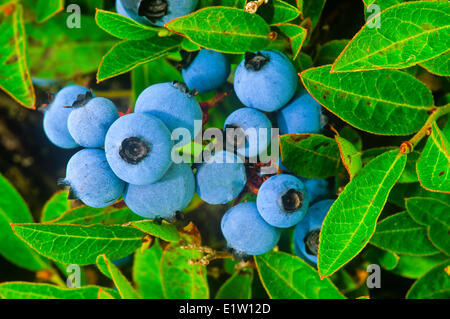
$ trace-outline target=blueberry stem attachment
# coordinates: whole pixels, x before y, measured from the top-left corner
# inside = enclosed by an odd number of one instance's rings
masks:
[[[293,213],[295,212],[302,207],[303,203],[303,193],[295,189],[290,189],[280,196],[279,201],[279,205],[282,211],[286,213]]]
[[[320,233],[321,229],[317,229],[312,231],[307,234],[304,241],[305,243],[306,252],[311,255],[316,256],[318,255],[319,243]]]
[[[159,19],[160,19],[166,15],[168,10],[168,4],[167,0],[142,0],[139,6],[138,11],[138,15],[140,16],[144,16],[152,22],[154,23]]]
[[[119,149],[119,154],[121,158],[125,161],[130,164],[135,165],[142,161],[149,153],[151,149],[149,144],[144,140],[137,137],[131,137],[123,140]]]
[[[64,106],[64,108],[77,108],[84,107],[90,100],[94,98],[94,96],[91,90],[90,90],[84,94],[78,94],[76,99],[73,103],[73,104],[68,106]]]
[[[255,1],[251,1],[246,4],[245,9],[248,12],[252,14],[256,13],[258,9],[261,5],[269,3],[268,2],[268,0],[259,0]]]
[[[255,53],[253,52],[246,52],[245,55],[244,65],[246,69],[255,71],[259,71],[270,59],[266,56],[264,55],[260,52]]]

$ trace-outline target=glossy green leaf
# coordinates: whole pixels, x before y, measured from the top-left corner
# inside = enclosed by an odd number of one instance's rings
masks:
[[[427,227],[428,236],[432,243],[440,250],[450,256],[450,242],[449,238],[450,230],[450,205],[448,202],[444,202],[437,199],[420,197],[411,197],[406,200],[406,207],[408,212],[416,222]]]
[[[167,28],[176,33],[181,34],[200,46],[210,49],[227,53],[244,53],[247,51],[257,51],[266,48],[270,41],[269,36],[270,28],[263,18],[256,14],[252,14],[240,9],[225,7],[209,7],[197,11],[189,15],[175,19],[166,24]]]
[[[411,218],[407,212],[401,212],[386,218],[377,224],[376,230],[370,242],[372,244],[378,247],[394,253],[421,256],[432,255],[440,252],[432,245],[427,236],[426,228],[418,224]]]
[[[86,265],[95,264],[97,256],[101,254],[106,254],[110,259],[115,260],[128,256],[135,250],[141,246],[144,233],[132,227],[95,225],[91,226],[85,226],[58,224],[13,224],[12,226],[15,233],[31,247],[44,256],[59,262],[71,264]]]
[[[10,225],[11,223],[26,222],[33,222],[31,214],[23,199],[10,183],[1,175],[0,176],[0,254],[12,263],[32,271],[36,271],[45,269],[49,266],[46,261],[33,251],[14,234]]]
[[[435,122],[432,125],[432,132],[428,139],[416,166],[418,178],[421,184],[425,189],[433,191],[450,193],[450,144],[447,137],[440,130]]]
[[[350,180],[359,172],[362,167],[361,152],[359,152],[353,144],[344,138],[340,136],[336,136],[335,138],[339,148],[342,162],[350,176]]]
[[[68,198],[68,191],[59,191],[54,194],[46,203],[42,211],[41,218],[41,222],[47,222],[59,218],[65,212],[71,208],[70,200]]]
[[[316,26],[320,18],[323,9],[325,5],[326,0],[303,0],[303,15],[305,19],[306,19],[310,18],[312,27],[311,30],[313,30]]]
[[[449,258],[442,254],[435,254],[437,255],[425,256],[419,256],[399,255],[400,258],[397,267],[392,270],[392,272],[400,276],[412,279],[416,279],[422,276],[432,268],[436,265],[441,263]]]
[[[407,135],[418,131],[424,124],[434,103],[431,91],[421,82],[405,72],[393,70],[379,70],[363,72],[330,73],[330,65],[303,71],[300,76],[306,88],[316,100],[330,111],[346,122],[359,129],[372,133],[386,135]]]
[[[145,299],[164,299],[160,269],[162,253],[162,249],[156,241],[152,247],[147,249],[142,252],[138,249],[135,253],[133,272],[133,279],[137,287],[139,294]]]
[[[99,289],[103,289],[111,295],[115,293],[111,289],[103,288],[96,286],[88,286],[80,288],[63,288],[47,284],[43,284],[22,282],[7,282],[0,284],[0,297],[6,299],[97,299]]]
[[[181,39],[174,37],[156,37],[151,39],[141,40],[131,40],[123,41],[115,45],[103,58],[97,74],[97,80],[102,81],[107,79],[127,72],[140,65],[162,57],[168,54],[169,52],[177,50],[179,48]]]
[[[450,76],[450,52],[447,52],[437,57],[421,63],[420,66],[424,68],[431,73],[440,76]]]
[[[432,192],[428,191],[422,187],[419,183],[409,183],[405,184],[396,184],[392,190],[389,196],[388,201],[402,208],[405,208],[405,199],[408,197],[430,197],[440,199],[440,200],[450,202],[450,194],[436,192]]]
[[[89,225],[98,224],[102,224],[107,226],[112,225],[119,225],[134,221],[142,220],[142,217],[135,214],[127,207],[121,208],[115,208],[113,205],[105,208],[95,208],[87,206],[82,206],[68,210],[59,218],[55,220],[52,220],[52,223],[63,224]]]
[[[107,299],[105,300],[112,299],[116,299],[113,295],[108,292],[103,289],[105,288],[100,288],[97,295],[97,299]]]
[[[29,72],[27,67],[26,54],[26,41],[23,20],[23,10],[21,5],[15,4],[13,8],[14,11],[7,16],[4,11],[0,12],[0,43],[3,43],[0,47],[0,88],[10,95],[15,101],[28,108],[33,108],[35,105],[35,97],[34,90]]]
[[[300,26],[293,24],[283,23],[285,24],[280,24],[276,25],[281,31],[282,32],[289,38],[291,46],[291,49],[293,53],[293,59],[296,59],[301,49],[305,39],[306,39],[307,30],[304,28]]]
[[[362,139],[360,135],[355,129],[350,126],[345,126],[339,131],[339,135],[347,140],[353,144],[355,148],[359,151],[362,151]],[[378,155],[381,154],[380,152]]]
[[[201,246],[201,241],[200,236],[195,227],[190,225],[191,231],[182,233],[180,243],[170,243],[164,250],[161,262],[161,274],[163,291],[165,298],[172,299],[205,299],[209,298],[209,289],[206,277],[206,267],[199,264],[193,264],[190,262],[202,258],[202,253],[195,249],[185,247],[188,245]]]
[[[180,240],[180,236],[176,227],[172,224],[163,221],[160,223],[148,220],[133,222],[131,225],[142,231],[155,237],[157,237],[165,241],[172,242],[177,242]]]
[[[114,12],[106,11],[97,9],[95,18],[98,26],[105,31],[114,36],[121,39],[136,40],[142,40],[157,36],[162,29],[160,28],[148,26],[137,22],[133,20]]]
[[[338,145],[334,139],[318,134],[292,134],[288,135],[284,135],[280,137],[280,144],[282,160],[282,164],[291,170],[297,175],[309,178],[325,178],[336,175],[339,170],[341,161]]]
[[[257,12],[259,16],[260,15],[271,25],[276,25],[276,24],[288,22],[297,18],[300,14],[298,8],[284,1],[278,0],[273,0],[268,3],[260,7]]]
[[[190,52],[200,50],[201,48],[200,46],[190,41],[188,38],[184,38],[181,43],[181,47],[182,49]]]
[[[404,172],[403,173],[398,182],[399,183],[411,183],[418,182],[418,179],[416,171],[416,163],[420,156],[420,152],[414,151],[407,155],[407,161]]]
[[[342,40],[333,40],[326,43],[320,46],[314,60],[316,66],[320,66],[334,63],[334,62],[342,51],[343,51],[346,45],[348,44],[349,40],[344,39]]]
[[[246,270],[242,270],[239,272],[234,273],[231,277],[227,279],[219,289],[214,299],[251,299],[252,295],[252,283],[254,274],[252,269],[248,269]]]
[[[406,296],[407,299],[450,299],[450,277],[449,273],[450,265],[450,260],[448,260],[434,267],[415,282],[408,292]]]
[[[293,61],[293,65],[295,66],[297,72],[301,72],[308,69],[313,67],[313,62],[311,57],[307,54],[303,52],[300,52],[296,59]]]
[[[120,295],[122,299],[141,299],[131,284],[128,280],[120,271],[104,254],[103,254],[98,256],[97,261],[97,266],[102,273],[113,281],[116,288]]]
[[[52,17],[64,9],[64,0],[38,0],[36,8],[37,20],[40,23],[44,22]]]
[[[269,296],[274,299],[340,299],[344,298],[333,284],[330,279],[321,280],[317,271],[301,259],[295,256],[282,252],[271,252],[263,255],[255,256],[256,265],[262,282]]]
[[[387,270],[391,270],[396,268],[399,262],[400,258],[397,254],[384,250],[378,248],[370,245],[364,255],[365,259],[367,259],[370,263],[374,264],[378,264]]]
[[[356,256],[367,244],[374,232],[377,220],[385,204],[390,191],[402,173],[406,163],[406,156],[402,155],[397,151],[390,151],[379,156],[367,164],[346,187],[332,206],[326,217],[321,230],[318,261],[319,272],[322,277],[326,277],[332,274]]]

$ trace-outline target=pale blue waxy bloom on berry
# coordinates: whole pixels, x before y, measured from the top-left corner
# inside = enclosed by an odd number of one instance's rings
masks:
[[[303,220],[296,225],[294,232],[294,245],[296,253],[299,257],[316,266],[318,252],[320,231],[324,220],[327,214],[334,202],[334,200],[322,200],[312,205],[309,209],[307,214]]]
[[[139,96],[136,102],[135,108],[135,112],[145,112],[159,118],[171,131],[181,128],[187,129],[191,136],[191,141],[201,131],[202,112],[200,105],[184,83],[176,82],[170,82],[155,84],[145,89]],[[188,144],[190,140],[185,140],[177,146],[182,146]],[[195,125],[194,121],[198,121],[199,125]]]
[[[146,113],[131,113],[121,117],[112,124],[107,133],[105,141],[105,149],[107,159],[112,169],[118,177],[130,184],[141,185],[151,184],[161,179],[170,167],[172,163],[171,158],[171,151],[173,144],[170,136],[170,132],[163,122],[154,116]]]
[[[134,213],[147,219],[161,218],[171,220],[177,211],[182,211],[191,201],[195,192],[195,178],[189,165],[184,163],[173,164],[164,176],[158,181],[152,184],[139,186],[129,184],[124,194],[124,200],[127,205]]]
[[[309,196],[305,186],[300,179],[292,175],[284,174],[280,174],[271,177],[265,181],[259,189],[256,202],[259,212],[264,220],[273,226],[281,228],[287,228],[295,225],[303,219],[307,212],[309,204]]]
[[[144,16],[139,16],[137,12],[137,6],[139,1],[137,0],[116,0],[116,9],[117,13],[128,18],[145,25],[151,25],[150,21]],[[128,9],[125,8],[123,2],[126,2],[128,6],[129,5]]]
[[[294,67],[288,58],[282,53],[278,51],[263,51],[255,53],[247,52],[245,58],[237,67],[234,79],[234,89],[239,99],[244,105],[258,109],[265,112],[272,112],[278,110],[289,102],[294,95],[297,87],[298,77]]]
[[[293,99],[284,107],[278,112],[277,117],[278,126],[280,130],[280,134],[289,134],[312,133],[319,133],[322,129],[324,125],[324,118],[322,115],[322,106],[304,89],[297,92]]]
[[[247,202],[236,205],[226,212],[221,221],[221,229],[229,247],[235,250],[237,254],[250,255],[260,255],[268,252],[274,248],[279,241],[281,230],[270,225],[262,219],[257,210],[256,204],[253,202]]]
[[[71,198],[75,198],[79,199],[85,204],[92,207],[99,208],[105,207],[111,205],[122,196],[126,184],[116,176],[111,169],[106,159],[105,152],[99,149],[83,149],[72,156],[68,163],[66,171],[66,178],[60,183],[70,186],[70,192]]]
[[[241,159],[231,152],[225,151],[219,151],[212,156],[207,162],[200,165],[197,170],[196,177],[196,190],[201,199],[210,204],[225,204],[236,198],[242,191],[246,183],[246,171]]]
[[[77,85],[72,85],[64,88],[59,91],[52,102],[45,111],[44,116],[43,125],[44,131],[49,140],[56,146],[67,149],[74,148],[78,146],[77,142],[71,136],[68,129],[68,118],[72,110],[70,107],[74,104],[79,97],[82,98],[90,91],[88,89]]]
[[[189,89],[195,90],[200,93],[205,93],[217,89],[225,83],[230,73],[230,64],[225,54],[213,50],[201,49],[197,54],[194,59],[190,62],[188,66],[182,69],[182,76]],[[195,54],[194,52],[189,54]]]
[[[113,122],[119,118],[119,115],[116,107],[113,102],[108,99],[101,97],[95,97],[93,98],[89,98],[72,107],[72,111],[68,119],[68,128],[71,135],[79,145],[88,148],[97,148],[104,147],[106,133]]]
[[[254,157],[260,154],[266,150],[270,143],[272,124],[265,114],[255,109],[246,107],[237,110],[230,114],[225,121],[224,129],[234,129],[238,137],[233,143],[240,145],[235,145],[238,153],[246,157]],[[248,131],[248,135],[244,133]]]
[[[332,197],[333,195],[330,189],[330,186],[328,181],[324,179],[312,179],[304,178],[300,177],[300,178],[304,184],[308,192],[310,201],[311,204],[324,199]]]

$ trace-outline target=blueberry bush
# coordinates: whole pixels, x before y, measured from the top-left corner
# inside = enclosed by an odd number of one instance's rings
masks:
[[[0,297],[8,299],[34,298],[87,299],[239,299],[450,298],[450,90],[450,6],[449,1],[329,0],[0,0],[0,256]]]

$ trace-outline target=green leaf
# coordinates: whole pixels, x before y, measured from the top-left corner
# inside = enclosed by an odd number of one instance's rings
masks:
[[[431,198],[411,197],[406,200],[406,207],[408,212],[414,220],[416,222],[427,227],[428,236],[432,243],[440,250],[450,256],[450,242],[448,237],[450,232],[450,218],[449,214],[450,210],[450,205],[446,202]]]
[[[265,49],[269,44],[271,40],[269,38],[270,28],[263,18],[256,14],[252,14],[240,9],[225,7],[209,7],[197,11],[189,15],[174,19],[165,25],[170,30],[186,37],[195,43],[205,48],[228,53],[244,53],[247,51],[256,51]]]
[[[300,52],[296,59],[293,62],[297,72],[301,72],[308,69],[313,67],[313,62],[311,57],[305,53],[304,52]]]
[[[377,219],[385,204],[390,191],[402,173],[406,163],[406,156],[402,155],[397,151],[391,151],[378,156],[364,167],[359,173],[344,189],[332,206],[326,217],[321,230],[318,260],[318,267],[321,277],[328,277],[356,256],[365,246],[369,241],[374,232]]]
[[[335,138],[339,148],[342,162],[350,176],[350,180],[359,172],[362,167],[361,152],[359,152],[351,142],[342,137],[337,135]]]
[[[97,299],[100,288],[112,295],[115,294],[112,289],[109,289],[96,286],[90,286],[79,288],[63,288],[47,284],[30,283],[22,282],[7,282],[0,284],[0,297],[7,299]]]
[[[285,24],[280,24],[276,25],[281,31],[282,32],[289,38],[293,55],[293,59],[296,59],[298,55],[299,54],[307,34],[307,30],[304,28],[300,26],[293,24],[283,23]]]
[[[165,241],[172,242],[176,242],[180,241],[180,236],[176,227],[172,224],[163,221],[160,223],[148,220],[132,222],[132,226],[133,226],[142,231],[155,237],[157,237]]]
[[[31,214],[28,208],[20,195],[8,181],[1,175],[0,176],[0,254],[10,262],[32,271],[44,270],[50,266],[37,254],[33,251],[14,234],[10,225],[11,223],[28,222],[33,222]]]
[[[137,293],[131,284],[127,279],[120,271],[106,256],[107,255],[101,254],[103,255],[99,255],[96,262],[99,269],[102,273],[113,281],[116,288],[120,295],[122,299],[140,299]]]
[[[300,14],[298,8],[284,1],[278,0],[272,0],[271,2],[260,7],[257,12],[260,15],[271,25],[276,25],[276,24],[288,22],[297,18]]]
[[[377,224],[376,230],[370,242],[372,244],[378,247],[394,253],[421,256],[433,255],[440,252],[432,245],[427,236],[426,228],[418,224],[409,216],[407,212],[401,212],[386,218]]]
[[[62,0],[38,0],[37,7],[36,5],[37,22],[41,23],[49,19],[64,9],[64,1]]]
[[[416,171],[416,163],[420,156],[420,152],[414,151],[407,155],[407,161],[404,172],[403,173],[398,182],[399,183],[411,183],[418,182],[418,179]]]
[[[421,187],[419,183],[409,183],[405,184],[399,184],[395,185],[389,196],[388,201],[402,208],[405,208],[405,199],[408,197],[430,197],[440,199],[440,200],[450,202],[450,195],[445,193],[433,192],[428,191]]]
[[[116,299],[113,295],[108,292],[103,289],[105,288],[100,288],[97,295],[97,299]]]
[[[263,255],[255,256],[256,265],[262,282],[270,298],[275,299],[340,299],[344,298],[333,284],[330,279],[321,280],[317,271],[301,259],[295,256],[282,252],[271,252]]]
[[[202,49],[198,45],[192,42],[187,38],[183,38],[183,39],[181,43],[181,48],[184,50],[191,52],[196,51]]]
[[[68,200],[68,191],[59,191],[54,194],[46,203],[42,211],[41,218],[41,222],[47,222],[59,218],[66,211],[71,208],[70,200]]]
[[[59,218],[52,221],[52,223],[63,224],[88,225],[101,224],[106,226],[113,225],[121,225],[133,221],[143,220],[142,218],[135,214],[128,208],[115,208],[113,205],[105,208],[95,208],[87,206],[82,206],[67,211]]]
[[[339,131],[339,135],[347,140],[353,144],[355,148],[359,151],[362,151],[362,139],[358,132],[353,128],[350,126],[345,126]],[[381,154],[380,152],[378,155]]]
[[[181,241],[178,243],[171,243],[166,246],[163,253],[161,263],[161,272],[163,292],[166,299],[209,299],[209,290],[206,277],[206,267],[199,264],[192,264],[191,261],[202,258],[202,253],[195,249],[187,247],[188,245],[201,246],[201,240],[197,229],[191,223],[190,225],[191,231],[181,234]]]
[[[326,0],[303,0],[303,15],[305,19],[309,18],[311,21],[311,32],[315,28],[318,22],[325,4]]]
[[[314,60],[316,66],[320,66],[334,63],[334,62],[342,51],[343,51],[350,40],[344,39],[342,40],[333,40],[326,43],[320,46]]]
[[[280,137],[280,144],[282,160],[282,164],[291,170],[297,175],[309,178],[325,178],[336,175],[339,170],[341,162],[338,145],[334,139],[318,134],[289,134]]]
[[[15,100],[22,105],[28,108],[33,108],[35,105],[35,98],[34,89],[31,80],[30,74],[27,67],[26,56],[26,43],[25,32],[23,22],[23,10],[21,5],[16,4],[13,6],[14,10],[11,14],[6,15],[5,11],[0,12],[0,43],[3,43],[0,47],[0,88],[8,94]]]
[[[162,253],[162,249],[156,241],[152,247],[142,251],[138,249],[135,253],[135,256],[133,270],[133,279],[137,287],[139,294],[145,299],[164,299],[160,269]]]
[[[424,68],[431,73],[440,76],[450,76],[450,52],[447,52],[437,57],[421,63],[420,66]]]
[[[407,73],[394,70],[379,70],[363,72],[330,73],[330,65],[303,71],[300,76],[306,88],[316,100],[330,111],[346,122],[357,128],[374,134],[391,135],[407,135],[418,131],[424,124],[429,115],[428,111],[432,109],[434,104],[431,92],[424,84]]]
[[[403,3],[389,8],[370,19],[351,41],[334,64],[332,70],[333,72],[348,71],[371,70],[382,68],[405,68],[426,61],[446,52],[450,46],[450,27],[448,23],[450,8],[445,2],[431,1],[420,1]],[[380,18],[380,28],[370,26],[372,20]]]
[[[416,166],[418,178],[422,186],[426,189],[432,191],[450,193],[450,144],[446,136],[443,135],[435,122],[432,125],[432,132],[428,139]]]
[[[31,247],[44,256],[59,262],[71,264],[86,265],[95,264],[97,256],[101,254],[106,254],[110,259],[115,260],[128,256],[135,250],[141,246],[144,233],[132,227],[114,226],[103,226],[99,225],[85,226],[58,224],[13,224],[12,226],[15,233]]]
[[[430,256],[417,256],[401,255],[397,266],[397,267],[391,271],[396,274],[407,278],[416,279],[422,276],[432,268],[436,265],[449,258],[442,254],[437,254]]]
[[[239,272],[234,273],[231,277],[227,279],[219,289],[214,299],[251,299],[252,295],[252,283],[254,274],[253,273],[253,269],[248,269],[246,270],[242,270]]]
[[[121,15],[114,12],[106,11],[97,9],[95,19],[98,26],[106,32],[116,37],[121,39],[136,40],[142,40],[157,36],[158,33],[163,29],[155,27],[148,26],[137,22],[133,20]]]
[[[154,38],[143,40],[131,40],[123,41],[115,45],[103,58],[97,74],[97,80],[102,81],[107,79],[127,72],[140,65],[162,57],[168,54],[169,52],[177,50],[179,48],[181,39],[177,37],[154,37]]]
[[[364,255],[364,256],[369,262],[373,264],[377,264],[381,265],[384,269],[388,270],[392,270],[396,268],[399,262],[400,258],[398,255],[392,252],[386,251],[373,246],[369,246],[367,250]]]
[[[408,292],[406,296],[407,299],[450,299],[450,277],[449,272],[450,260],[448,260],[434,267],[415,282]]]

